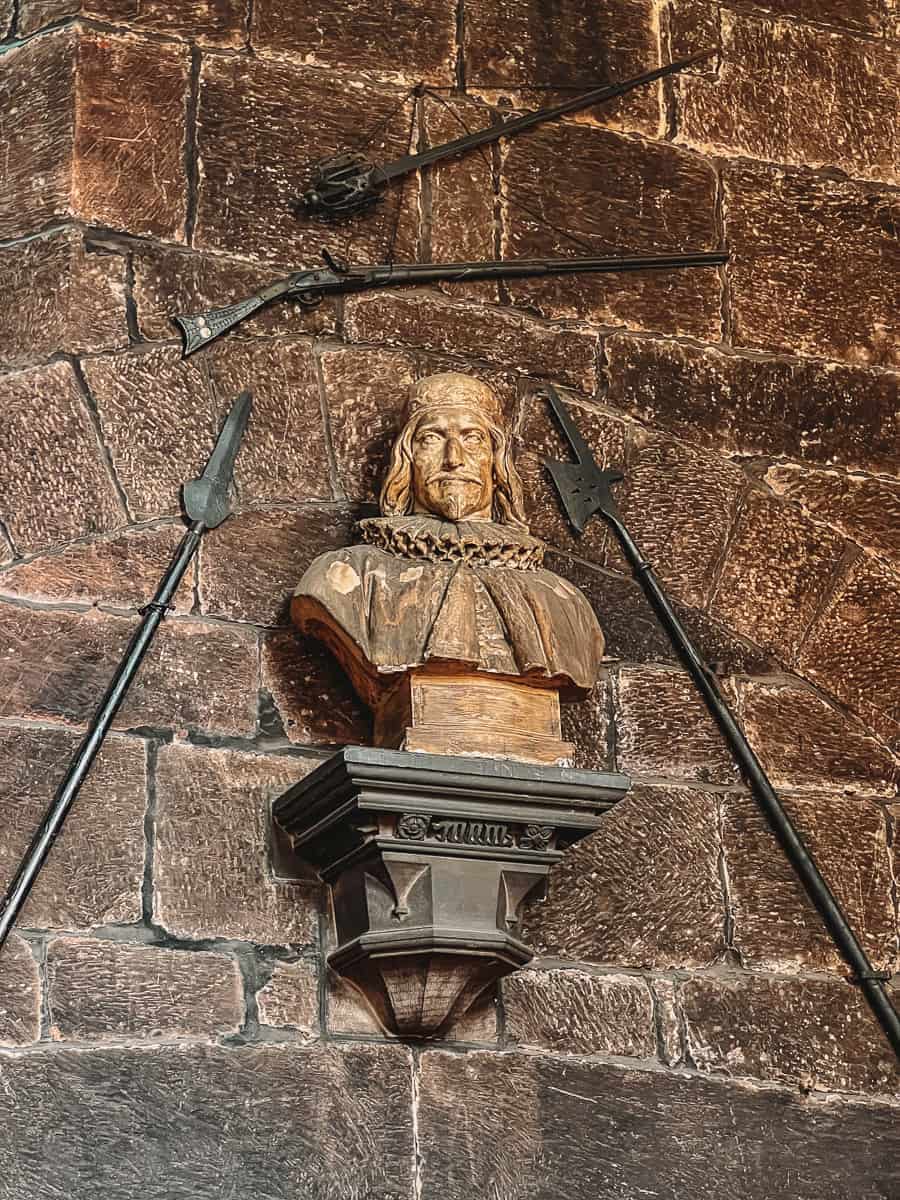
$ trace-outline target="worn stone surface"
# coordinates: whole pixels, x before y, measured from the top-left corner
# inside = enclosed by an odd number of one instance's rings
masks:
[[[544,127],[510,143],[503,162],[503,257],[510,258],[570,257],[587,252],[550,228],[564,229],[594,249],[595,254],[622,255],[711,250],[716,248],[715,207],[715,177],[710,165],[696,156],[664,144],[645,142],[583,125],[564,124]],[[508,282],[507,287],[514,303],[537,307],[546,317],[568,317],[718,340],[720,329],[720,283],[718,269],[704,268],[666,272],[634,272],[620,278],[613,275],[574,275]]]
[[[262,643],[262,685],[272,697],[277,715],[288,738],[295,743],[320,746],[338,746],[347,744],[370,745],[372,740],[372,716],[354,691],[349,679],[330,652],[314,639],[302,637],[293,630],[269,634]]]
[[[839,576],[846,543],[836,534],[803,518],[794,508],[756,491],[746,496],[727,551],[709,611],[728,627],[766,647],[790,662],[824,599]]]
[[[150,529],[131,529],[96,539],[72,542],[58,550],[14,564],[0,575],[0,594],[20,599],[42,602],[109,604],[118,607],[138,608],[150,600],[184,533],[184,525],[174,524]],[[189,569],[172,602],[176,612],[189,612],[193,602],[193,571]]]
[[[868,558],[861,558],[851,569],[822,610],[807,637],[798,657],[800,670],[858,713],[885,737],[896,739],[900,733],[900,589],[894,574]]]
[[[84,783],[76,803],[22,911],[18,924],[24,928],[75,928],[138,920],[141,910],[141,884],[144,863],[145,751],[142,742],[109,736]],[[0,737],[0,878],[10,880],[76,749],[79,738],[61,730],[2,727]]]
[[[258,52],[297,56],[306,64],[373,73],[406,82],[452,83],[455,64],[456,15],[453,6],[438,0],[392,0],[377,9],[357,2],[297,7],[282,0],[257,0],[252,11],[251,43]]]
[[[10,35],[14,15],[14,12],[12,0],[0,0],[0,38],[4,39]]]
[[[9,450],[0,459],[0,518],[8,529],[20,554],[82,536],[106,531],[122,523],[126,515],[118,499],[87,408],[71,365],[61,362],[0,378],[0,406],[4,414],[4,441]]]
[[[735,345],[831,358],[859,364],[894,365],[900,362],[897,331],[897,198],[894,193],[822,176],[743,163],[728,166],[724,174],[725,227],[731,256],[729,270]]]
[[[303,1035],[311,1037],[317,1035],[319,1028],[319,999],[318,970],[315,963],[305,960],[290,963],[277,963],[269,979],[256,995],[259,1021],[264,1025],[295,1030]]]
[[[866,1108],[808,1104],[780,1090],[762,1091],[717,1082],[530,1055],[448,1054],[433,1050],[423,1055],[418,1128],[423,1159],[423,1192],[456,1200],[471,1197],[473,1185],[518,1200],[556,1200],[563,1171],[568,1195],[575,1200],[637,1200],[651,1183],[665,1200],[687,1197],[708,1200],[727,1194],[771,1200],[813,1200],[826,1193],[854,1199],[889,1200],[898,1182],[895,1107],[873,1104]]]
[[[48,1166],[43,1147],[64,1127],[70,1134],[53,1160],[53,1176],[65,1181],[67,1200],[124,1200],[133,1196],[136,1179],[146,1200],[172,1200],[180,1196],[211,1200],[226,1194],[304,1196],[335,1200],[354,1195],[412,1200],[411,1074],[408,1051],[399,1047],[373,1046],[327,1048],[281,1045],[237,1048],[211,1046],[59,1050],[13,1058],[3,1064],[2,1121],[7,1133],[0,1148],[0,1172],[4,1179],[15,1179],[20,1200],[34,1200],[47,1194]]]
[[[898,174],[895,139],[898,75],[896,55],[891,47],[852,36],[726,11],[722,12],[720,65],[716,80],[699,75],[679,81],[679,140],[709,153],[818,167],[835,166],[852,177],[897,182]],[[774,79],[784,80],[785,86],[773,86]]]
[[[465,65],[468,87],[502,94],[522,94],[524,109],[558,102],[563,96],[531,89],[556,84],[567,86],[584,84],[586,89],[636,76],[658,66],[658,16],[651,0],[563,0],[550,11],[537,0],[480,0],[465,16]],[[661,136],[665,126],[658,83],[643,88],[618,101],[597,106],[580,119]]]
[[[775,787],[841,788],[847,792],[872,792],[887,796],[895,786],[898,775],[897,765],[885,748],[856,724],[843,716],[810,689],[797,686],[768,684],[760,681],[746,681],[739,685],[741,723]]]
[[[169,620],[161,626],[115,720],[115,727],[126,729],[140,727],[211,730],[222,734],[251,736],[255,732],[258,688],[257,644],[255,631],[191,620]],[[85,613],[40,610],[0,604],[1,645],[0,658],[4,715],[40,720],[47,719],[82,725],[90,720],[136,627],[136,620],[92,611]]]
[[[558,1054],[613,1054],[647,1058],[656,1057],[656,1040],[650,991],[644,981],[630,976],[600,976],[577,970],[529,970],[515,973],[502,982],[507,1037],[517,1044]]]
[[[722,951],[724,908],[717,866],[719,850],[715,796],[687,789],[637,787],[605,817],[600,829],[568,852],[564,860],[551,870],[548,899],[526,909],[523,939],[546,956],[631,966],[689,966],[713,961]]]
[[[10,934],[0,952],[0,1046],[17,1046],[36,1041],[40,1032],[40,983],[38,965],[27,943],[14,934]]]
[[[616,754],[618,768],[631,776],[675,778],[717,784],[740,784],[740,778],[722,736],[686,672],[623,666],[614,678],[614,699],[616,715]]]
[[[0,249],[0,269],[6,300],[0,312],[0,366],[13,367],[41,361],[60,351],[72,353],[121,347],[128,342],[124,286],[126,267],[124,258],[98,251],[79,230],[69,229]]]
[[[829,968],[845,975],[847,969],[753,799],[739,796],[725,800],[723,834],[734,925],[734,943],[745,964],[777,969],[803,966]],[[892,882],[884,813],[875,801],[822,791],[815,798],[781,793],[781,799],[870,958],[880,966],[896,969],[896,931],[891,894]]]
[[[751,6],[785,17],[795,17],[800,20],[869,32],[878,32],[882,28],[886,8],[890,10],[893,0],[761,0],[757,3],[751,0]],[[732,7],[740,7],[740,0],[733,0]]]
[[[219,47],[237,47],[244,43],[245,8],[239,0],[192,0],[188,5],[181,0],[120,0],[20,0],[19,34],[30,33],[64,17],[78,14],[105,22],[125,25],[136,30],[187,38]]]
[[[345,333],[351,340],[404,346],[486,360],[555,381],[592,395],[596,386],[597,333],[584,329],[545,325],[500,308],[443,302],[421,291],[392,295],[374,294],[348,299],[345,306]]]
[[[68,29],[27,43],[4,54],[0,60],[0,112],[6,116],[0,128],[0,155],[5,167],[0,182],[0,240],[32,232],[70,213],[71,177],[75,103],[74,99],[75,37]]]
[[[896,1062],[859,989],[843,982],[816,979],[762,978],[744,975],[730,979],[696,977],[679,986],[680,1000],[684,1014],[688,1052],[696,1067],[711,1072],[778,1080],[824,1090],[894,1093],[900,1083]]]
[[[203,543],[200,582],[201,609],[205,613],[269,625],[286,624],[288,601],[306,568],[318,554],[350,544],[353,540],[352,529],[361,512],[349,506],[309,507],[296,511],[263,510],[238,513],[206,536]]]
[[[320,220],[296,217],[291,204],[311,181],[314,163],[348,149],[358,149],[387,120],[387,125],[365,150],[377,162],[402,156],[408,149],[410,114],[409,103],[391,117],[401,98],[396,88],[378,87],[352,80],[336,91],[334,76],[318,68],[235,56],[207,57],[202,66],[197,135],[201,171],[194,245],[284,262],[318,265],[324,240],[333,252],[359,261],[382,261],[402,193],[405,218],[399,222],[396,259],[403,262],[415,249],[416,179],[408,180],[405,189],[393,188],[383,204],[364,221],[323,226]],[[288,20],[297,21],[297,11],[291,7]]]
[[[213,953],[189,953],[149,946],[138,946],[81,938],[60,938],[50,942],[47,952],[48,1004],[51,1038],[84,1041],[130,1038],[146,1039],[223,1036],[237,1032],[243,1021],[243,985],[236,961],[224,955]]]
[[[156,851],[154,861],[154,917],[169,933],[191,938],[222,937],[246,939],[266,944],[311,943],[315,934],[318,894],[316,887],[273,882],[268,858],[271,801],[316,765],[314,760],[172,745],[160,749],[157,768]]]
[[[613,769],[613,755],[610,743],[610,681],[602,676],[588,700],[561,706],[561,735],[563,740],[571,742],[575,747],[571,765],[578,769],[608,771]]]
[[[684,1050],[680,1009],[675,984],[671,979],[661,978],[651,978],[650,985],[654,1000],[658,1053],[663,1062],[671,1066],[677,1065],[683,1060]]]
[[[900,557],[900,483],[827,471],[812,471],[799,466],[784,464],[771,467],[766,473],[765,481],[774,492],[799,504],[804,512],[815,520],[824,522],[860,545],[897,561]]]
[[[890,473],[900,472],[900,433],[897,374],[833,363],[749,358],[670,341],[615,334],[604,341],[610,383],[605,403],[678,438],[727,454],[785,456],[823,465],[837,463],[852,469]]]
[[[241,503],[324,498],[331,498],[319,396],[310,346],[304,342],[230,341],[205,351],[197,360],[182,361],[176,347],[159,347],[146,351],[85,361],[85,374],[94,397],[115,467],[135,517],[141,519],[178,511],[182,481],[198,476],[207,462],[224,419],[239,391],[248,387],[253,393],[253,411],[234,471]]]

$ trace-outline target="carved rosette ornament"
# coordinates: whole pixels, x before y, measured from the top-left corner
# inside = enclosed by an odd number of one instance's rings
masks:
[[[361,989],[387,1030],[432,1037],[460,1015],[486,987],[533,956],[516,935],[523,900],[541,890],[548,869],[571,843],[596,828],[600,816],[630,785],[625,777],[567,770],[574,748],[561,737],[560,704],[586,699],[596,683],[605,642],[596,617],[581,591],[543,566],[543,545],[527,532],[522,493],[497,397],[485,384],[464,374],[444,373],[421,380],[412,388],[406,420],[395,442],[380,498],[381,516],[360,522],[358,544],[319,556],[303,575],[290,607],[295,625],[328,645],[375,716],[375,750],[344,750],[277,801],[274,814],[296,855],[312,863],[331,888],[338,946],[328,962]]]

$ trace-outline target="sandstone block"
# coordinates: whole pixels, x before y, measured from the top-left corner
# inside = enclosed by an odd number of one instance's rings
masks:
[[[631,775],[673,778],[718,784],[740,784],[741,780],[721,734],[686,672],[624,666],[614,678],[614,699],[616,710],[616,751],[618,768]]]
[[[290,963],[277,963],[268,982],[261,988],[256,997],[260,1024],[294,1030],[307,1037],[315,1037],[319,1029],[319,1000],[318,971],[315,964],[306,960]]]
[[[245,7],[237,0],[193,0],[188,6],[176,0],[141,0],[140,4],[132,0],[21,0],[19,16],[19,34],[30,33],[64,17],[78,14],[116,25],[126,25],[132,29],[187,39],[220,47],[238,47],[244,43]]]
[[[251,420],[236,463],[235,478],[242,502],[331,498],[319,396],[310,347],[304,342],[263,342],[230,341],[204,353],[200,363],[182,361],[176,347],[158,347],[149,351],[94,359],[83,364],[111,455],[133,513],[139,519],[180,511],[180,485],[202,472],[233,399],[245,387],[252,391],[254,400]]]
[[[22,911],[19,923],[23,928],[78,928],[138,920],[141,910],[141,884],[144,864],[145,752],[141,742],[114,736],[108,738],[83,786],[77,802]],[[61,730],[22,729],[8,726],[0,730],[0,810],[3,834],[0,838],[0,878],[10,880],[79,742],[77,736]]]
[[[605,403],[678,438],[722,453],[797,458],[822,465],[838,463],[850,469],[890,473],[900,472],[897,423],[898,376],[884,371],[799,360],[759,360],[723,354],[711,347],[698,348],[679,343],[615,334],[604,341],[610,381]]]
[[[0,249],[0,276],[3,280],[6,301],[0,313],[0,366],[14,367],[40,361],[60,352],[75,354],[85,351],[114,349],[128,344],[125,303],[125,258],[101,252],[78,230],[67,229]]]
[[[759,6],[774,14],[820,24],[826,24],[864,32],[878,32],[882,26],[886,0],[831,0],[766,0]],[[888,8],[893,0],[887,0]]]
[[[599,976],[576,970],[527,970],[512,975],[502,982],[507,1035],[514,1042],[533,1049],[546,1050],[556,1054],[612,1054],[648,1058],[656,1057],[656,1040],[650,991],[643,980],[627,976]]]
[[[725,1194],[748,1200],[816,1200],[827,1193],[853,1200],[889,1200],[898,1180],[895,1146],[896,1108],[890,1104],[812,1106],[780,1089],[754,1090],[717,1081],[534,1055],[475,1052],[463,1056],[434,1050],[422,1055],[418,1130],[423,1159],[423,1196],[439,1195],[448,1200],[468,1200],[476,1189],[546,1200],[559,1195],[563,1173],[568,1200],[615,1200],[641,1196],[650,1182],[667,1199],[715,1200]]]
[[[551,228],[566,230],[603,255],[713,250],[717,244],[715,213],[716,180],[711,165],[697,156],[661,143],[645,142],[583,125],[565,124],[539,128],[524,138],[511,140],[505,155],[502,174],[503,225],[503,258],[569,257],[586,253]],[[536,308],[545,316],[577,318],[600,324],[618,324],[717,341],[720,337],[720,277],[715,267],[665,272],[636,272],[620,277],[613,275],[574,275],[508,282],[507,289],[514,303]]]
[[[95,430],[71,366],[62,362],[3,377],[0,381],[0,406],[4,412],[5,442],[9,450],[0,460],[0,516],[20,553],[46,548],[56,543],[108,530],[123,523],[126,515],[120,503]]]
[[[893,134],[898,76],[896,58],[890,47],[839,32],[827,32],[792,23],[734,13],[724,9],[721,20],[721,54],[717,78],[699,75],[679,80],[679,140],[707,153],[816,167],[835,167],[855,177],[896,183],[898,177]],[[772,86],[775,79],[784,81],[785,86]]]
[[[610,681],[602,676],[588,700],[562,706],[561,713],[561,738],[574,744],[573,767],[587,770],[608,771],[613,769],[613,754],[610,742]]]
[[[5,39],[11,35],[14,12],[12,0],[0,0],[0,39]]]
[[[601,829],[573,848],[551,872],[547,901],[531,905],[525,916],[523,939],[546,956],[630,966],[686,967],[712,961],[721,953],[724,924],[724,904],[718,870],[719,843],[715,796],[687,789],[638,787],[604,819]]]
[[[154,862],[154,919],[173,935],[194,938],[220,937],[250,940],[266,944],[310,944],[315,936],[319,892],[309,885],[274,883],[268,860],[271,800],[315,766],[314,760],[172,745],[161,748],[157,768],[156,848]]]
[[[792,662],[800,642],[839,573],[846,543],[837,535],[803,518],[794,508],[755,491],[747,495],[732,536],[710,608],[712,614],[740,634],[772,650],[785,661]]]
[[[695,977],[680,986],[680,998],[684,1013],[688,1051],[696,1066],[709,1072],[776,1080],[825,1090],[895,1092],[899,1082],[896,1062],[859,989],[842,982],[818,979],[760,978],[744,975],[732,979]]]
[[[189,953],[150,946],[139,946],[78,938],[58,938],[48,945],[48,1001],[52,1037],[56,1040],[102,1041],[124,1038],[156,1039],[221,1036],[236,1033],[243,1021],[244,1011],[242,979],[235,960],[216,953]]]
[[[41,990],[38,966],[27,943],[12,933],[0,951],[0,1046],[17,1046],[36,1041],[40,1034],[40,1002]]]
[[[4,1063],[4,1088],[0,1094],[1,1119],[7,1134],[0,1147],[0,1176],[16,1181],[17,1200],[39,1200],[52,1178],[65,1180],[67,1200],[131,1200],[138,1180],[145,1200],[170,1200],[180,1192],[197,1200],[220,1198],[231,1188],[238,1195],[317,1196],[333,1200],[354,1195],[412,1200],[411,1070],[408,1051],[396,1046],[356,1046],[337,1049],[286,1044],[238,1048],[207,1046],[60,1049],[13,1058]],[[64,1128],[72,1132],[49,1162],[43,1147]],[[228,1154],[222,1154],[223,1137],[227,1138]]]
[[[725,855],[734,920],[734,943],[745,964],[772,969],[795,969],[798,965],[830,969],[845,975],[847,969],[814,908],[808,900],[755,801],[749,797],[729,797],[725,803],[724,834]],[[814,798],[781,793],[782,801],[847,916],[848,921],[873,962],[893,969],[896,964],[896,933],[891,896],[891,869],[886,840],[885,816],[879,805],[871,800],[822,792]]]
[[[292,630],[268,634],[262,644],[262,685],[272,697],[287,737],[294,743],[317,746],[369,745],[372,739],[372,716],[356,695],[348,678],[329,651],[313,639],[301,637]]]
[[[727,167],[724,177],[726,232],[731,255],[729,269],[735,344],[863,364],[897,365],[898,357],[896,286],[898,251],[893,232],[897,222],[897,200],[893,193],[815,175],[741,163]]]

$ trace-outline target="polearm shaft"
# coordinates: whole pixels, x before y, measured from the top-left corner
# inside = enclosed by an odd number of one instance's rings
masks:
[[[202,476],[184,486],[184,505],[191,522],[152,600],[142,611],[144,616],[100,703],[95,716],[33,838],[0,906],[0,950],[5,942],[63,826],[67,816],[118,712],[200,542],[203,532],[221,523],[230,512],[227,496],[235,459],[249,414],[251,398],[245,391],[236,401],[225,423],[208,465]]]

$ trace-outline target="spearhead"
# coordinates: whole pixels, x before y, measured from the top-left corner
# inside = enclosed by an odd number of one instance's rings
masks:
[[[544,464],[551,476],[569,521],[579,535],[583,534],[587,521],[597,512],[609,520],[621,525],[621,518],[610,486],[625,479],[623,473],[616,469],[603,470],[598,466],[591,451],[555,388],[548,384],[543,390],[577,461],[566,463],[544,460]]]
[[[186,514],[192,522],[198,522],[207,528],[215,528],[227,518],[231,511],[229,492],[233,477],[234,464],[247,424],[252,404],[251,392],[245,390],[238,397],[224,423],[215,446],[204,471],[200,477],[187,482],[183,485],[183,505]]]

